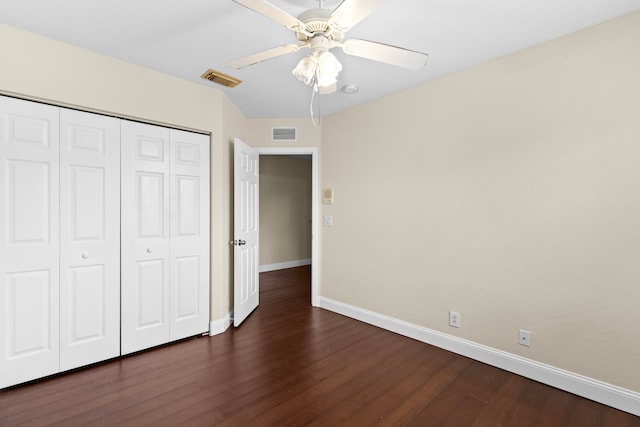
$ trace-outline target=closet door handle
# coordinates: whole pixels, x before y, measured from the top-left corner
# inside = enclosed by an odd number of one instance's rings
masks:
[[[85,259],[89,258],[89,254],[88,253],[84,253],[80,256],[84,259]]]
[[[147,253],[151,253],[154,251],[150,248],[147,248],[146,251]]]

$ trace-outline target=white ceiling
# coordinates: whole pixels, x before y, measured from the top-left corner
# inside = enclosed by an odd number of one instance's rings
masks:
[[[293,32],[230,0],[0,0],[0,23],[30,31],[201,84],[221,89],[250,118],[308,117],[312,90],[290,74],[298,60],[309,52],[304,50],[237,70],[225,66],[231,61],[268,48],[296,42]],[[343,54],[338,48],[333,50],[344,67],[339,77],[338,87],[355,83],[361,90],[353,96],[340,92],[320,96],[320,114],[327,115],[356,105],[605,21],[640,9],[640,0],[386,0],[378,9],[349,31],[346,38],[366,39],[428,53],[429,61],[422,70],[411,71]],[[200,75],[210,67],[243,80],[237,88],[229,89],[201,79]],[[317,0],[272,0],[273,4],[295,16],[318,5]],[[324,7],[333,10],[341,0],[325,0]]]

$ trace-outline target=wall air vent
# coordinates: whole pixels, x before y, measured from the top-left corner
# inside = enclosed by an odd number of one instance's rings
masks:
[[[296,141],[296,134],[297,132],[295,127],[273,127],[272,130],[272,134],[271,141]]]
[[[205,73],[201,75],[201,78],[220,84],[224,86],[232,88],[236,86],[242,82],[241,80],[235,78],[219,72],[211,69],[208,69]]]

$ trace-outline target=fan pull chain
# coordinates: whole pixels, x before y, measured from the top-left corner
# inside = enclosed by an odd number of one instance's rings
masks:
[[[312,122],[314,126],[314,127],[318,127],[320,124],[320,107],[318,104],[318,121],[317,123],[314,117],[313,104],[313,103],[316,91],[317,92],[318,92],[318,88],[317,81],[313,83],[312,88],[312,92],[310,104],[310,113]]]

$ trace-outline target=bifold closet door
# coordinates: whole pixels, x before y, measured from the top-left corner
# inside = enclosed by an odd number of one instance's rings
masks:
[[[122,355],[169,342],[170,333],[169,324],[170,274],[169,169],[169,129],[128,121],[121,121],[121,146],[122,156],[121,225],[122,229],[121,256],[122,281],[121,286],[121,343]]]
[[[118,356],[120,352],[120,121],[114,118],[61,108],[60,115],[60,333],[60,370],[66,370]]]
[[[175,340],[201,333],[209,330],[209,265],[210,215],[209,138],[205,135],[175,130],[170,131],[170,213],[171,245],[170,249],[171,267],[170,339]]]
[[[209,138],[205,136],[0,96],[0,388],[16,384],[208,331],[209,315]]]
[[[208,136],[137,123],[122,121],[122,355],[207,331],[209,326],[209,142]]]
[[[0,388],[59,372],[59,367],[59,181],[59,108],[4,97],[0,97],[0,336]]]

